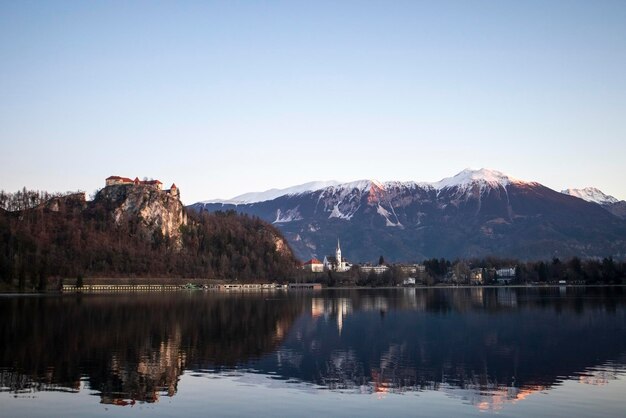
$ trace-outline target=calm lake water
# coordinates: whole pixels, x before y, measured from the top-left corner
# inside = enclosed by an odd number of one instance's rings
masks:
[[[575,417],[626,416],[626,289],[622,288],[500,288],[295,291],[256,293],[181,292],[50,296],[0,296],[0,417],[93,416],[348,416],[371,417],[394,416],[542,416]]]

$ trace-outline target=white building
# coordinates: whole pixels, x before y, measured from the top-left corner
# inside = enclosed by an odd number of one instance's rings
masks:
[[[504,268],[496,270],[496,279],[499,284],[508,284],[512,282],[514,280],[516,272],[516,267],[512,267],[508,268]]]
[[[337,247],[334,256],[330,255],[325,256],[323,263],[324,270],[343,272],[349,270],[350,266],[342,257],[340,245],[339,240],[337,242]]]
[[[382,274],[388,270],[390,268],[386,265],[377,265],[375,266],[365,265],[359,267],[362,272],[368,273],[373,272],[377,274]]]
[[[512,267],[508,268],[504,268],[496,270],[497,277],[500,278],[514,278],[516,274],[516,267]]]

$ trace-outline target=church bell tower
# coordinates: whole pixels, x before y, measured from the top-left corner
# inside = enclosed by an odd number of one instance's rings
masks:
[[[335,253],[337,264],[337,268],[339,271],[342,267],[341,251],[339,239],[338,239],[336,251],[336,255]]]

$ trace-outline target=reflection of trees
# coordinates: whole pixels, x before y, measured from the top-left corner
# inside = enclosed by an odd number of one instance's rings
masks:
[[[622,289],[542,289],[472,288],[453,289],[350,290],[301,293],[228,294],[205,292],[128,295],[90,295],[63,297],[19,297],[0,300],[0,316],[5,319],[0,325],[0,385],[11,390],[79,390],[81,378],[87,377],[91,388],[101,392],[102,402],[123,404],[129,400],[150,401],[176,393],[179,376],[188,369],[199,371],[238,367],[318,384],[331,389],[376,392],[424,390],[442,390],[483,408],[493,409],[504,403],[518,401],[536,390],[551,387],[563,377],[577,376],[581,382],[600,385],[615,377],[615,372],[588,369],[614,360],[617,371],[626,363],[626,313]]]
[[[152,402],[162,395],[176,394],[178,379],[186,367],[218,367],[245,363],[275,349],[301,310],[301,305],[294,300],[279,299],[268,301],[261,295],[197,294],[110,295],[42,298],[11,298],[0,302],[0,315],[13,319],[0,325],[0,336],[4,343],[0,348],[0,368],[12,368],[0,376],[2,386],[17,391],[68,387],[77,390],[83,375],[88,376],[91,388],[102,392],[103,402],[118,403],[118,399],[133,399]]]

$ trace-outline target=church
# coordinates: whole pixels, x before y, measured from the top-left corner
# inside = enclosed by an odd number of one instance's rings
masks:
[[[324,270],[330,271],[343,272],[349,270],[351,266],[346,260],[342,258],[342,255],[339,240],[338,238],[336,248],[335,255],[329,255],[325,256],[323,262]]]

